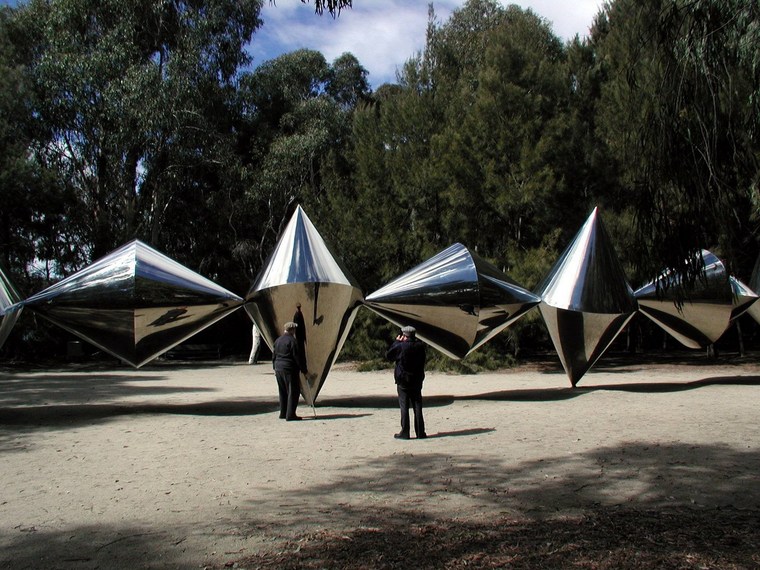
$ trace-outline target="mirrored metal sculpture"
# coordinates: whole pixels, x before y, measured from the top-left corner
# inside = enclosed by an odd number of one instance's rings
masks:
[[[22,298],[0,266],[0,349],[3,346],[17,320],[21,313],[22,305],[18,304]]]
[[[538,303],[540,298],[516,284],[505,274],[461,244],[457,243],[410,270],[367,297],[365,303],[371,309],[400,327],[411,325],[417,329],[417,336],[450,357],[457,359],[462,358],[488,341]]]
[[[733,306],[729,320],[734,320],[752,308],[758,299],[758,295],[747,285],[735,277],[730,275],[729,282],[733,296]]]
[[[750,290],[756,294],[760,294],[760,255],[758,255],[750,278],[749,285]],[[760,302],[755,302],[748,308],[747,312],[756,322],[760,323]]]
[[[75,274],[24,301],[25,306],[56,324],[109,353],[136,367],[141,366],[242,306],[243,299],[135,239]]]
[[[636,310],[636,301],[596,208],[581,229],[542,282],[536,289],[542,300],[539,307],[563,366],[573,386],[577,383],[605,351],[633,316]]]
[[[313,406],[329,372],[344,343],[363,298],[360,288],[348,271],[342,267],[301,207],[299,205],[270,257],[247,294],[245,308],[259,328],[266,343],[271,348],[286,322],[293,321],[298,324],[296,337],[306,357],[307,375],[301,374],[301,392],[306,402]]]
[[[679,276],[673,272],[665,271],[658,278],[638,289],[635,294],[639,304],[640,311],[687,347],[697,349],[706,347],[719,339],[730,324],[730,320],[748,308],[754,302],[754,298],[744,295],[735,296],[735,287],[728,276],[723,262],[712,253],[702,249],[701,254],[704,265],[704,273],[695,283],[694,287],[680,306],[676,304],[674,289],[681,281]]]

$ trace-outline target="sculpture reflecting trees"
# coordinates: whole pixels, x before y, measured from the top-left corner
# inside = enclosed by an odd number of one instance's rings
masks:
[[[344,343],[363,298],[360,288],[352,276],[340,264],[301,207],[298,206],[271,255],[246,296],[246,310],[259,328],[266,343],[271,348],[287,321],[297,322],[296,337],[305,356],[308,373],[300,375],[302,394],[307,403],[313,406],[330,369]]]
[[[516,284],[505,274],[458,242],[400,276],[367,297],[365,304],[371,309],[400,327],[410,325],[416,328],[418,337],[452,358],[462,358],[488,341],[538,303],[540,298]]]
[[[136,367],[141,366],[242,306],[243,299],[137,240],[134,240],[96,261],[91,265],[24,301],[23,305],[59,326],[113,355]]]
[[[563,366],[574,387],[580,379],[604,352],[633,316],[637,307],[635,298],[612,246],[608,235],[595,208],[581,229],[536,290],[541,297],[540,310]]]
[[[22,306],[18,304],[22,298],[0,266],[0,349],[2,347],[21,313]]]
[[[679,277],[671,272],[663,272],[658,278],[638,289],[635,293],[641,312],[661,327],[685,346],[694,349],[703,348],[717,341],[729,326],[731,319],[739,315],[753,304],[757,297],[751,295],[749,288],[741,288],[737,280],[731,280],[722,261],[712,253],[703,249],[700,253],[704,267],[703,276],[697,279],[687,298],[682,304],[677,304],[673,289],[679,282]]]
[[[0,268],[0,348],[24,307],[137,368],[244,305],[270,349],[288,321],[299,323],[296,334],[308,371],[300,377],[301,392],[307,403],[313,405],[346,339],[361,304],[398,326],[415,326],[419,338],[455,360],[465,357],[538,305],[561,363],[574,387],[620,333],[638,309],[686,346],[699,349],[716,341],[732,321],[747,311],[760,323],[757,290],[760,285],[760,257],[748,286],[727,273],[722,261],[705,249],[700,254],[704,270],[685,302],[677,304],[673,291],[680,283],[676,275],[666,272],[633,293],[596,208],[534,293],[517,285],[504,273],[458,242],[384,285],[364,300],[360,287],[331,250],[299,205],[269,258],[249,290],[245,300],[135,239],[75,274],[24,300]]]

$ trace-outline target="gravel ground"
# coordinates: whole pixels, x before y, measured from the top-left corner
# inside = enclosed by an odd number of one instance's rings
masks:
[[[760,359],[725,359],[709,364],[698,354],[691,363],[604,359],[573,389],[557,362],[536,363],[505,371],[467,376],[430,373],[424,387],[428,440],[397,441],[398,411],[391,371],[359,373],[348,363],[334,367],[314,409],[301,405],[301,423],[277,420],[276,384],[269,364],[157,362],[139,370],[81,364],[56,369],[0,367],[0,568],[385,568],[504,567],[527,568],[760,568],[760,422]]]

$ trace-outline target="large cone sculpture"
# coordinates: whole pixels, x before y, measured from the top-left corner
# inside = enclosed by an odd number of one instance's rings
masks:
[[[344,343],[363,298],[360,288],[354,279],[338,262],[302,208],[299,205],[269,259],[247,294],[245,308],[259,328],[266,343],[271,349],[276,338],[281,335],[286,322],[293,321],[298,324],[296,337],[305,356],[308,373],[300,375],[301,392],[306,402],[313,406],[330,370]]]
[[[398,326],[414,326],[417,330],[417,336],[450,357],[457,359],[462,358],[485,343],[541,301],[539,297],[517,285],[498,269],[457,243],[410,270],[367,297],[365,305]]]
[[[2,269],[0,267],[0,347],[1,349],[21,313],[22,305],[17,305],[21,301],[21,297]]]
[[[242,306],[243,299],[151,248],[136,239],[116,250],[75,274],[24,301],[24,305],[56,324],[98,347],[136,367],[141,366]]]
[[[719,339],[728,327],[731,320],[749,308],[756,301],[756,296],[751,296],[751,291],[737,280],[728,276],[723,262],[712,253],[703,249],[701,254],[704,265],[704,274],[696,280],[694,288],[688,292],[688,296],[680,306],[676,305],[674,289],[680,282],[679,276],[670,272],[663,272],[658,278],[634,292],[639,304],[640,311],[687,347],[697,349],[706,347]]]
[[[582,377],[600,357],[633,316],[636,310],[636,301],[596,208],[536,291],[543,298],[539,307],[563,366],[574,387]]]

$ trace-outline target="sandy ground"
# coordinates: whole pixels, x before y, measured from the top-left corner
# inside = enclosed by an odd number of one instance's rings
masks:
[[[270,366],[228,362],[220,365],[160,362],[139,370],[69,365],[61,370],[0,370],[0,568],[187,568],[220,567],[313,531],[368,528],[380,518],[415,516],[415,520],[482,520],[506,514],[540,520],[577,513],[594,506],[626,505],[644,509],[690,508],[697,509],[735,508],[760,511],[760,365],[757,360],[725,360],[709,366],[699,354],[693,364],[617,362],[601,361],[574,390],[557,364],[524,366],[505,372],[463,376],[431,373],[424,386],[428,440],[397,441],[398,410],[390,371],[358,374],[350,365],[338,365],[328,377],[314,412],[302,404],[299,411],[306,421],[289,423],[277,418],[276,385]]]

